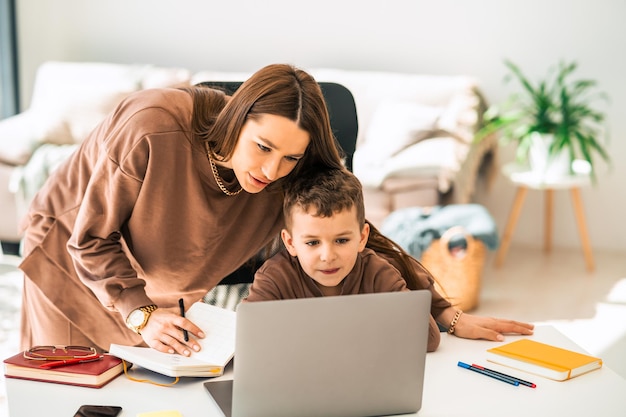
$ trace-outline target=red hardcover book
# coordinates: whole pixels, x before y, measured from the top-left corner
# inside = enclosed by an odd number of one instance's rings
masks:
[[[105,354],[102,359],[94,361],[74,364],[48,369],[44,369],[39,366],[45,362],[24,358],[23,351],[13,356],[4,360],[4,371],[5,377],[80,386],[94,388],[100,388],[122,373],[123,371],[123,365],[122,360],[114,356]]]

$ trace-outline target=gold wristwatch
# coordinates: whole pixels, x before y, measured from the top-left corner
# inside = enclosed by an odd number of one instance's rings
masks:
[[[152,312],[158,308],[155,304],[141,307],[134,310],[130,313],[126,319],[126,324],[129,329],[133,330],[136,334],[141,334],[140,331],[145,327]]]

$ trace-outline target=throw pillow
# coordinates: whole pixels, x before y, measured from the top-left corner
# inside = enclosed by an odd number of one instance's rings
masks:
[[[31,109],[39,114],[36,130],[42,143],[68,144],[81,142],[92,129],[126,96],[140,88],[141,77],[145,71],[145,66],[89,62],[59,62],[51,61],[42,64],[38,70],[31,105]]]
[[[23,112],[7,118],[0,121],[0,162],[10,165],[16,166],[23,165],[28,161],[35,150],[43,141],[48,132],[54,132],[59,135],[64,134],[69,134],[65,125],[60,121],[47,121],[43,115],[31,110],[27,110]]]
[[[472,87],[468,86],[454,95],[449,101],[437,123],[439,129],[452,134],[457,138],[469,144],[472,140],[480,122],[479,116],[484,110],[481,106],[482,103],[478,91]]]
[[[436,127],[437,121],[442,111],[442,107],[427,106],[407,101],[385,100],[378,105],[371,120],[365,139],[368,148],[381,159],[390,158],[410,146],[430,136]]]

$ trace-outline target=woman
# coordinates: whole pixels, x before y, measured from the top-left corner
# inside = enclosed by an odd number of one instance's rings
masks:
[[[199,347],[193,338],[185,343],[180,327],[201,338],[200,329],[180,316],[177,299],[182,298],[188,305],[201,299],[206,292],[272,240],[282,228],[282,182],[308,167],[319,165],[341,167],[341,159],[332,134],[323,96],[317,82],[307,73],[287,65],[270,65],[253,74],[230,99],[220,92],[206,88],[144,90],[129,97],[91,133],[76,153],[50,177],[33,201],[27,216],[22,269],[25,273],[21,345],[25,349],[33,345],[88,345],[106,351],[111,343],[134,345],[146,344],[160,351],[186,353]]]

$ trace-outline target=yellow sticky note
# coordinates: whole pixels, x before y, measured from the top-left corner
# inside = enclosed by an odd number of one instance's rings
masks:
[[[161,411],[157,411],[140,413],[135,417],[183,417],[181,413],[179,411],[175,410],[165,410]]]

